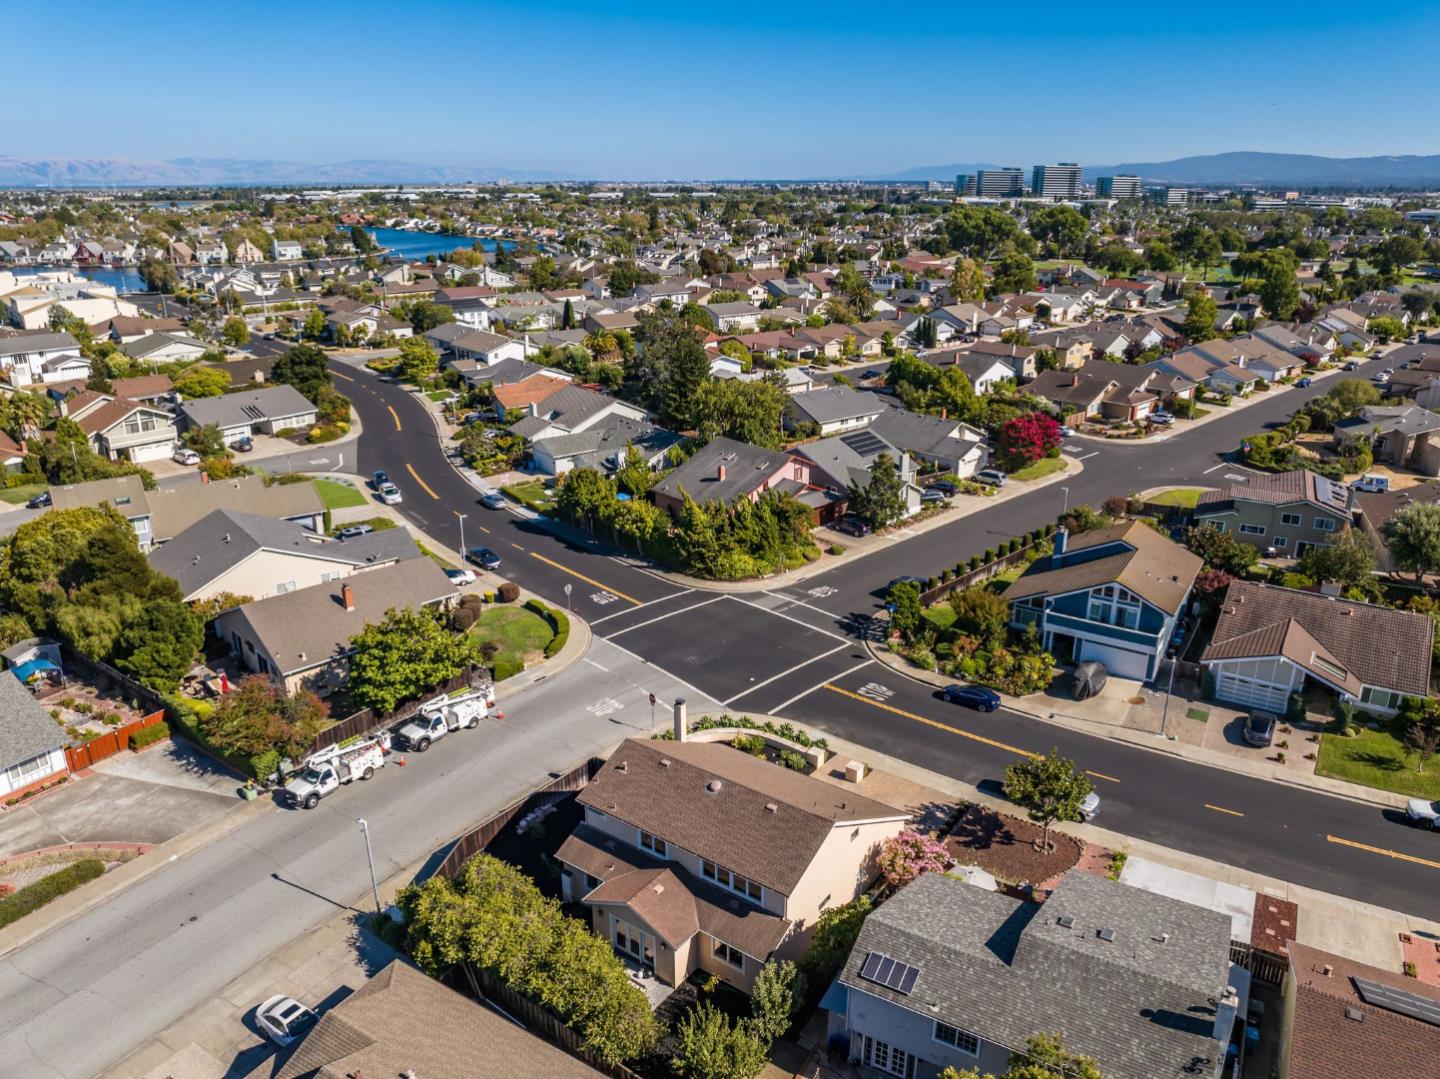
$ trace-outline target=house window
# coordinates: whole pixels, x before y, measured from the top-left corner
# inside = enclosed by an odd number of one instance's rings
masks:
[[[1282,525],[1291,526],[1299,526],[1302,522],[1302,518],[1300,514],[1290,513],[1282,513],[1281,518]]]
[[[639,846],[643,849],[663,858],[667,857],[667,846],[666,841],[640,829],[639,834]]]
[[[296,590],[296,583],[293,579],[292,581],[278,582],[275,587],[275,595],[282,595]]]
[[[613,918],[612,942],[617,949],[647,964],[654,964],[654,940],[653,936],[618,918]]]
[[[326,583],[341,579],[343,575],[341,571],[336,570],[322,573],[320,579],[321,583]]]
[[[12,791],[49,774],[54,770],[49,766],[50,754],[46,752],[35,756],[11,766],[5,771]]]
[[[1332,532],[1336,530],[1336,523],[1334,519],[1321,517],[1314,518],[1314,526],[1317,531]]]
[[[1277,535],[1272,537],[1272,545],[1278,549],[1288,547],[1288,537]]]
[[[1213,521],[1211,522],[1206,522],[1209,526],[1214,528],[1218,533],[1225,533],[1227,530],[1227,523],[1223,521]]]
[[[1140,610],[1140,600],[1123,588],[1112,585],[1107,585],[1092,591],[1089,608],[1089,620],[1096,622],[1130,628],[1138,626]]]
[[[744,958],[742,952],[725,942],[712,938],[712,950],[715,958],[739,970],[744,970]]]
[[[147,413],[132,414],[124,420],[123,428],[126,434],[136,434],[151,431],[157,429],[158,423],[154,416]]]
[[[864,1063],[888,1074],[896,1076],[900,1079],[913,1079],[916,1068],[916,1058],[905,1051],[873,1038],[868,1035],[862,1035],[862,1059]]]
[[[1360,702],[1384,709],[1393,709],[1399,706],[1401,697],[1400,693],[1368,686],[1363,688]]]
[[[1246,523],[1239,526],[1240,534],[1262,536],[1266,533],[1263,525],[1250,524]]]
[[[711,861],[702,859],[702,876],[744,896],[758,903],[763,903],[763,889],[761,885]]]
[[[935,1021],[933,1039],[970,1055],[978,1055],[979,1043],[978,1037],[970,1032]]]

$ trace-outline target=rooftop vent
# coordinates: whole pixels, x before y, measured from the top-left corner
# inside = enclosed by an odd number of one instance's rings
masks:
[[[1064,928],[1072,928],[1074,925],[1074,917],[1067,915],[1063,915],[1057,918],[1057,924]]]
[[[1162,944],[1167,943],[1170,938],[1170,934],[1167,932],[1161,932],[1152,936],[1152,940]]]
[[[1332,976],[1334,969],[1332,964],[1325,964],[1321,970],[1322,975],[1326,977]]]
[[[1354,1007],[1346,1007],[1345,1012],[1346,1018],[1357,1022],[1363,1022],[1365,1017],[1364,1011]]]
[[[1102,928],[1097,931],[1097,937],[1101,940],[1107,942],[1113,942],[1115,938],[1115,929],[1108,928]]]
[[[621,761],[617,767],[617,771],[624,773],[628,773],[628,761]]]
[[[720,779],[712,779],[707,783],[706,788],[712,794],[717,793],[722,789],[723,785]]]
[[[774,814],[778,812],[778,806],[772,802],[766,804],[765,808],[767,812]]]
[[[667,758],[662,758],[659,763],[661,767],[667,768],[671,766],[671,760]]]

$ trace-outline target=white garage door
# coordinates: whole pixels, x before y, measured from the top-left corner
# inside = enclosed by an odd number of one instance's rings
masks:
[[[131,460],[136,463],[140,463],[168,458],[173,453],[174,445],[172,441],[141,446],[133,447],[130,452]]]
[[[1220,700],[1283,714],[1288,703],[1289,689],[1288,685],[1277,685],[1271,682],[1243,677],[1229,672],[1222,671],[1217,674],[1216,685],[1216,697]]]
[[[1092,641],[1080,641],[1076,661],[1094,660],[1104,664],[1109,673],[1118,677],[1143,681],[1148,678],[1147,667],[1149,658],[1146,654],[1125,649],[1116,646],[1099,644]]]

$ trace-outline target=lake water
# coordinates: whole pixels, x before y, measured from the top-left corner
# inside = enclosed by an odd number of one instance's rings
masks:
[[[404,260],[422,260],[428,255],[441,256],[457,250],[470,248],[478,244],[485,251],[495,251],[497,244],[496,240],[454,235],[383,228],[367,229],[375,241],[391,255]],[[514,245],[506,242],[507,248]]]
[[[119,293],[140,292],[146,291],[145,284],[136,268],[89,267],[78,270],[68,267],[17,267],[12,270],[18,276],[26,276],[53,270],[69,270],[89,280],[114,287]]]

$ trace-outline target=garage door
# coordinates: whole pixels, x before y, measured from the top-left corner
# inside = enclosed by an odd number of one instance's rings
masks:
[[[1287,707],[1289,692],[1288,686],[1242,677],[1238,675],[1221,671],[1216,677],[1216,697],[1221,700],[1236,704],[1282,713]]]
[[[131,460],[136,463],[158,460],[167,458],[172,454],[174,447],[173,441],[142,446],[133,447],[130,452]]]
[[[1118,677],[1134,679],[1144,681],[1149,677],[1147,670],[1149,658],[1147,654],[1124,649],[1111,645],[1104,645],[1089,641],[1080,641],[1076,661],[1094,660],[1104,664],[1109,673]]]

